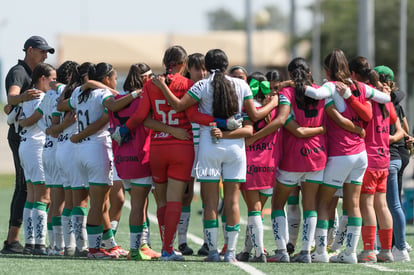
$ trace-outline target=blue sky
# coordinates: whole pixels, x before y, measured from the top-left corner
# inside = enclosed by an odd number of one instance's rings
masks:
[[[4,79],[8,69],[16,63],[18,59],[24,57],[22,49],[25,40],[32,35],[40,35],[46,38],[49,43],[59,52],[58,35],[62,33],[138,33],[159,32],[198,33],[208,31],[207,12],[223,7],[229,10],[239,18],[244,18],[245,0],[176,0],[172,1],[160,0],[148,0],[144,1],[136,0],[73,0],[69,1],[57,0],[44,0],[40,2],[29,0],[3,1],[0,11],[0,59],[2,63],[2,70],[0,86],[1,94],[0,100],[4,98]],[[253,13],[257,12],[267,5],[278,5],[283,13],[289,13],[290,0],[251,0]],[[310,24],[312,15],[303,8],[314,0],[296,0],[298,11],[298,25],[303,27]],[[50,56],[46,61],[54,65],[58,65],[54,56]]]

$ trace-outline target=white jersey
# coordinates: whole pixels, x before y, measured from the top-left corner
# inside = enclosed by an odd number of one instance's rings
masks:
[[[213,94],[214,92],[211,83],[214,77],[214,73],[207,78],[199,81],[192,86],[188,93],[192,97],[198,101],[199,105],[199,111],[202,113],[213,116]],[[252,93],[249,87],[246,82],[242,80],[237,78],[233,78],[225,76],[232,84],[235,89],[238,98],[238,102],[239,108],[238,113],[242,114],[243,103],[244,105],[244,100],[248,99],[253,98]],[[210,130],[209,126],[200,125],[200,136],[206,133],[210,134]]]
[[[41,129],[38,124],[40,121],[39,122],[27,127],[23,127],[21,131],[20,132],[21,140],[22,142],[26,142],[32,140],[39,141],[43,141],[44,143],[45,138],[45,134]],[[40,104],[45,94],[41,93],[38,98],[28,101],[22,103],[22,111],[21,118],[27,118],[31,116],[36,111]]]
[[[62,180],[61,175],[58,171],[56,164],[56,157],[57,139],[49,135],[46,135],[46,140],[44,145],[43,156],[43,165],[44,169],[45,179],[46,186],[51,187],[62,187]],[[63,90],[66,85],[59,85],[56,90],[49,90],[45,95],[38,109],[43,115],[43,121],[46,127],[48,128],[52,126],[52,116],[61,116],[61,113],[57,111],[57,105],[59,97]]]
[[[96,121],[104,114],[105,108],[103,104],[106,99],[113,96],[109,90],[105,89],[99,89],[91,90],[88,97],[82,98],[83,91],[79,87],[74,90],[70,99],[69,100],[69,104],[72,109],[76,110],[77,121],[78,125],[78,131],[80,132],[86,128],[87,126]],[[109,127],[109,123],[107,125],[98,131],[94,134],[88,137],[81,141],[82,143],[86,142],[87,143],[106,142],[109,135],[107,128]]]
[[[55,90],[50,90],[44,95],[43,99],[38,108],[38,109],[43,115],[43,120],[47,128],[51,127],[52,125],[52,117],[55,116],[61,116],[60,112],[57,111],[57,107],[58,99],[63,90],[65,86],[66,85],[59,85],[59,87]],[[56,138],[47,135],[46,137],[45,148],[52,148],[56,146]]]

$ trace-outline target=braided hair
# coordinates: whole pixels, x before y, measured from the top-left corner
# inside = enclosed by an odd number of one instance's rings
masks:
[[[168,86],[171,82],[171,78],[169,76],[173,75],[172,74],[172,69],[174,66],[186,63],[187,59],[187,53],[183,47],[178,45],[176,45],[168,48],[165,52],[163,59],[163,64],[164,64],[166,68],[165,77],[165,82]]]

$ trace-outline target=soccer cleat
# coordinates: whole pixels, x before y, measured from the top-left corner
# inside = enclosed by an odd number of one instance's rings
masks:
[[[311,260],[310,252],[308,251],[303,250],[301,251],[291,259],[291,262],[304,263],[309,263],[313,262]]]
[[[104,249],[100,248],[99,249],[89,248],[89,251],[87,255],[87,258],[92,259],[111,259],[118,258],[118,255],[114,253],[110,253]]]
[[[224,256],[226,254],[227,250],[227,244],[224,244],[222,249],[220,253],[221,256]]]
[[[209,249],[207,243],[204,243],[200,249],[198,250],[197,255],[200,256],[208,256],[209,254]]]
[[[33,253],[33,249],[34,251],[35,245],[33,244],[25,244],[25,246],[22,253],[25,255],[32,255]]]
[[[279,250],[275,250],[275,255],[267,259],[268,262],[283,262],[287,263],[290,262],[290,258],[288,253],[285,249],[281,249]]]
[[[356,253],[352,253],[348,255],[345,251],[333,256],[328,260],[332,263],[340,263],[353,264],[357,264],[358,261]]]
[[[217,250],[213,251],[209,251],[209,255],[203,260],[206,262],[219,262],[221,261],[220,256]]]
[[[171,253],[166,252],[168,251],[163,250],[161,254],[160,260],[163,261],[184,261],[185,259],[180,253],[174,250],[173,249]]]
[[[362,252],[358,254],[357,259],[358,259],[358,263],[373,263],[377,262],[377,258],[375,252],[372,250],[363,250]]]
[[[235,253],[233,252],[226,251],[225,255],[224,256],[224,262],[235,263],[237,262],[237,260],[235,256]]]
[[[150,259],[157,259],[161,257],[161,253],[155,251],[150,248],[148,244],[143,244],[140,249],[142,253],[150,257],[152,258]]]
[[[255,256],[251,258],[249,258],[249,262],[258,262],[265,263],[267,262],[267,258],[265,254],[264,253],[259,256]]]
[[[144,254],[141,250],[137,249],[131,249],[127,257],[128,260],[137,260],[135,261],[144,260],[151,260],[151,257],[147,255]]]
[[[319,254],[318,252],[314,251],[311,255],[312,264],[313,263],[329,263],[329,256],[327,252],[325,250],[324,253]]]
[[[49,255],[48,250],[45,245],[35,244],[35,246],[33,250],[33,255],[38,255],[45,256]]]
[[[118,257],[127,257],[128,255],[128,251],[127,251],[123,249],[119,246],[114,246],[116,247],[109,248],[105,250],[109,253],[112,253],[118,255]]]
[[[241,252],[237,254],[236,257],[237,260],[243,262],[248,262],[250,257],[250,253],[248,252]]]
[[[394,259],[395,262],[410,262],[410,256],[407,250],[408,249],[404,249],[400,250],[396,247],[395,246],[392,248],[392,252]]]
[[[74,257],[87,257],[89,252],[89,250],[85,249],[87,250],[78,250],[78,248],[76,248],[74,255]]]
[[[292,255],[290,254],[294,253],[295,249],[295,247],[290,241],[288,244],[287,242],[286,249],[289,255]]]
[[[48,255],[51,256],[64,256],[64,251],[65,251],[64,249],[60,249],[60,250],[55,247],[56,248],[53,248],[49,247],[48,250]]]
[[[183,243],[178,246],[180,247],[178,247],[180,252],[184,255],[193,255],[193,249],[190,248],[187,244],[188,243]]]
[[[2,250],[1,251],[2,254],[22,254],[24,249],[22,245],[21,245],[19,241],[15,241],[9,244],[6,239],[6,241],[4,241],[4,246]]]
[[[64,256],[69,257],[73,257],[75,254],[75,248],[69,247],[65,247],[64,252]]]
[[[379,254],[376,255],[377,262],[394,262],[394,258],[392,252],[391,254],[391,250],[381,250]]]

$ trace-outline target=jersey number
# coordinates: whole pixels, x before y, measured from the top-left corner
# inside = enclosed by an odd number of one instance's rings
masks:
[[[174,120],[173,115],[177,113],[176,112],[175,110],[169,110],[168,113],[160,109],[160,105],[167,105],[166,100],[155,100],[156,111],[162,118],[162,122],[169,125],[177,125],[179,124],[179,120],[180,119],[176,118]]]
[[[78,110],[77,115],[78,124],[78,128],[79,132],[83,131],[90,123],[89,118],[89,114],[87,109],[84,114],[82,110]],[[86,127],[84,124],[84,120],[86,120]]]

